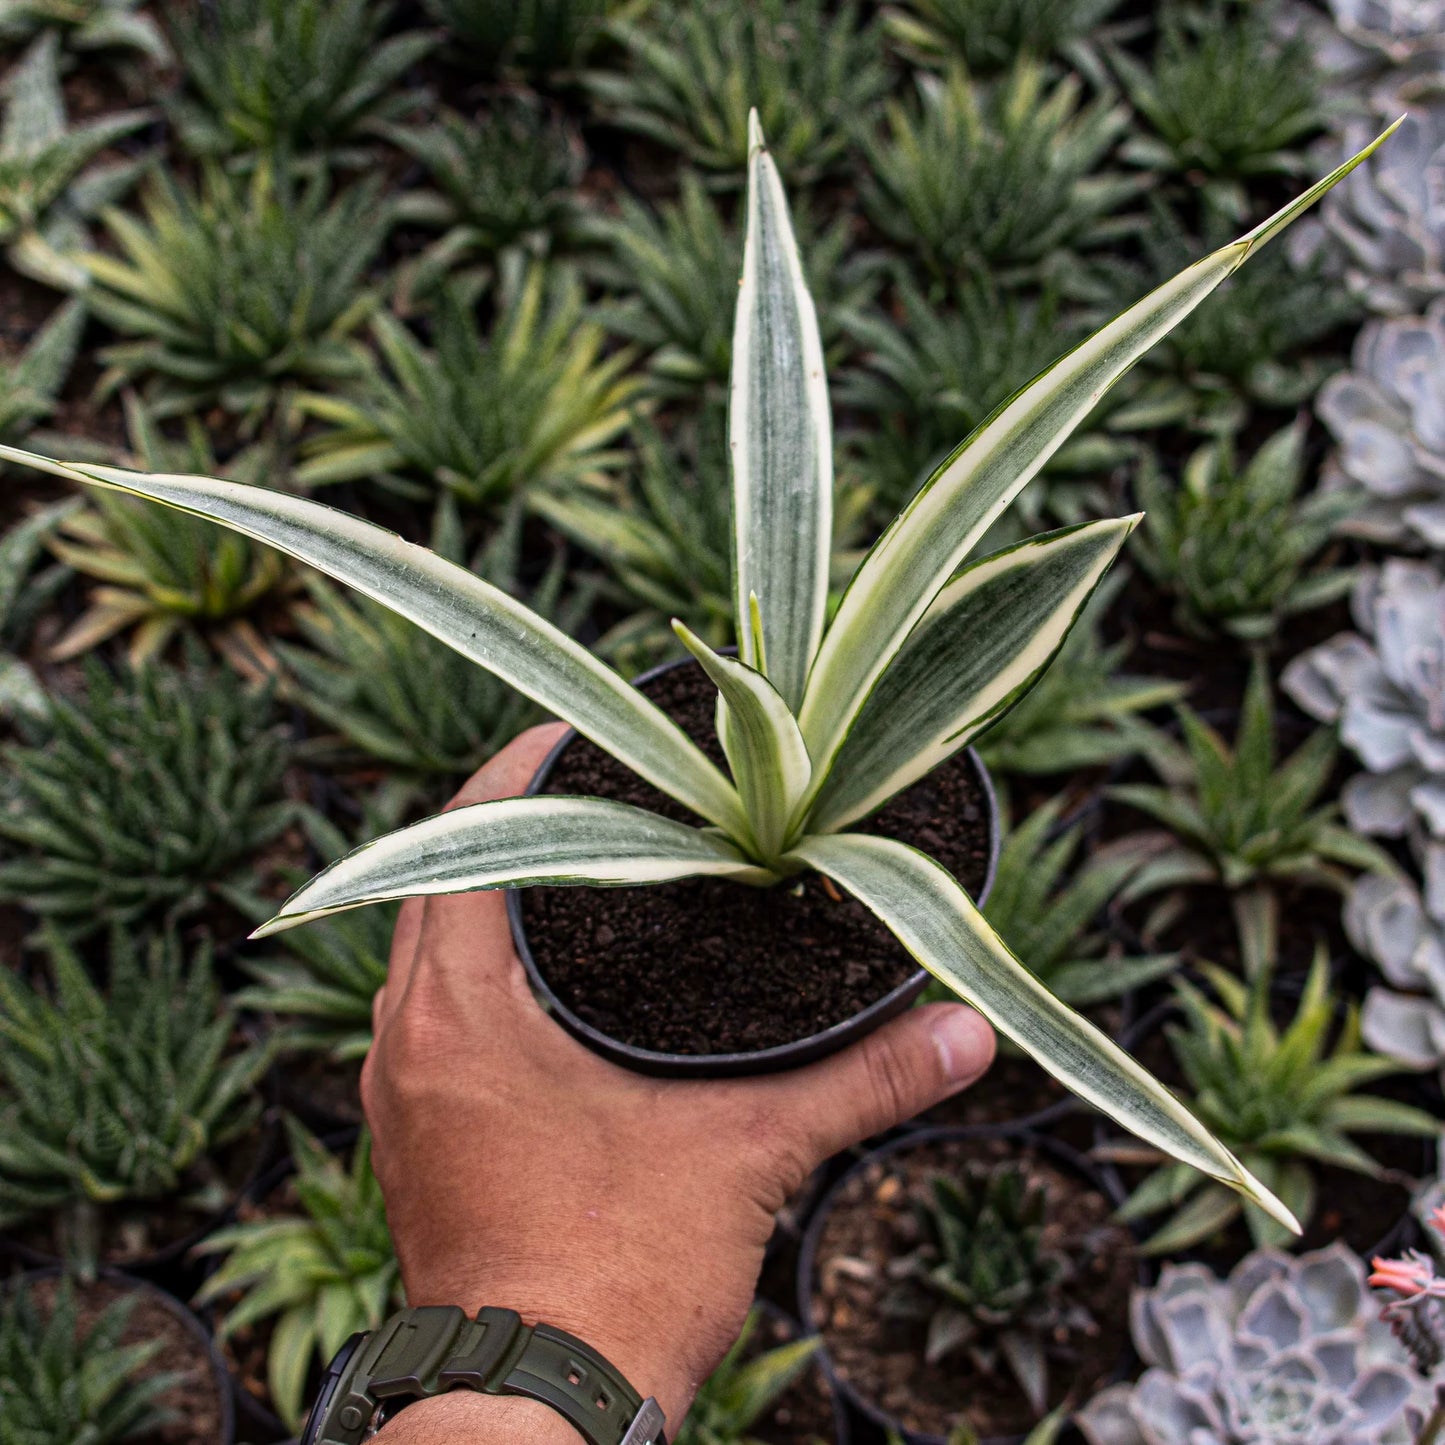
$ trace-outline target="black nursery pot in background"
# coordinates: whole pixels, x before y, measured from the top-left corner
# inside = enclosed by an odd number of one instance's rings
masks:
[[[185,1375],[162,1396],[159,1403],[176,1417],[162,1435],[168,1445],[232,1445],[235,1440],[235,1415],[228,1374],[213,1337],[199,1317],[182,1302],[151,1283],[120,1271],[102,1268],[92,1283],[73,1281],[82,1321],[92,1307],[98,1310],[121,1296],[133,1299],[132,1315],[120,1343],[128,1345],[151,1339],[163,1340],[163,1346],[143,1371],[148,1378],[160,1373],[181,1372]],[[53,1280],[58,1285],[64,1272],[58,1264],[15,1276],[2,1287],[44,1287]]]
[[[778,1071],[813,1062],[860,1039],[914,1003],[930,977],[871,913],[816,874],[807,874],[765,890],[711,877],[627,888],[535,887],[507,893],[514,943],[538,995],[559,1022],[594,1051],[635,1071],[662,1076],[734,1076]],[[987,897],[1000,847],[997,808],[989,775],[972,749],[965,749],[904,791],[858,828],[916,845],[949,869],[980,905]],[[698,819],[571,729],[540,766],[527,792],[606,797],[642,806],[682,822]],[[719,764],[723,758],[714,733],[715,689],[696,662],[664,664],[635,682]]]
[[[830,1342],[821,1274],[830,1268],[828,1231],[835,1216],[844,1219],[845,1248],[839,1259],[850,1279],[886,1260],[876,1259],[879,1231],[891,1240],[885,1256],[895,1258],[887,1220],[911,1214],[910,1192],[928,1176],[971,1161],[990,1166],[1017,1160],[1034,1160],[1038,1176],[1050,1180],[1050,1227],[1060,1248],[1113,1231],[1118,1237],[1114,1245],[1096,1244],[1094,1273],[1078,1281],[1077,1295],[1094,1315],[1097,1333],[1091,1337],[1090,1357],[1072,1371],[1062,1363],[1053,1365],[1054,1396],[1083,1387],[1085,1395],[1110,1380],[1123,1378],[1132,1356],[1128,1337],[1128,1305],[1132,1287],[1148,1282],[1147,1266],[1135,1255],[1133,1233],[1110,1219],[1124,1195],[1112,1173],[1055,1138],[1026,1129],[1004,1126],[940,1128],[900,1135],[866,1154],[833,1185],[813,1216],[803,1238],[796,1279],[798,1313],[806,1330],[823,1335],[820,1363],[851,1410],[882,1434],[895,1434],[909,1445],[948,1445],[948,1435],[919,1428],[890,1412],[864,1381],[851,1377]],[[957,1419],[973,1401],[992,1401],[995,1422],[1008,1418],[1009,1407],[997,1408],[1010,1391],[1007,1371],[979,1378],[953,1360],[928,1368],[928,1379],[912,1371],[923,1366],[922,1351],[911,1346],[884,1354],[865,1350],[868,1359],[885,1361],[874,1382],[891,1381],[912,1404],[935,1392],[941,1380],[959,1398],[948,1406]],[[1003,1430],[969,1419],[984,1445],[1021,1445],[1033,1422],[1018,1418]],[[864,1307],[852,1300],[847,1307],[851,1319],[880,1318],[876,1300]],[[874,1283],[881,1292],[891,1285],[881,1268]],[[900,1355],[910,1368],[903,1376],[893,1373]],[[850,1214],[860,1228],[849,1230],[845,1220]]]

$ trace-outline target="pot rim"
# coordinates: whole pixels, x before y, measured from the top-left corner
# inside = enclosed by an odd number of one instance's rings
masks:
[[[863,1417],[885,1432],[893,1431],[909,1445],[949,1445],[946,1436],[909,1432],[901,1423],[869,1399],[836,1371],[826,1337],[814,1321],[814,1272],[823,1229],[845,1186],[877,1159],[939,1143],[975,1139],[1005,1139],[1043,1154],[1054,1164],[1074,1174],[1094,1188],[1116,1209],[1126,1197],[1116,1177],[1059,1138],[1019,1124],[926,1127],[897,1135],[869,1149],[833,1183],[814,1212],[802,1239],[795,1280],[797,1313],[806,1334],[824,1337],[817,1357],[842,1398]],[[980,1445],[1022,1445],[1024,1435],[984,1437]],[[1140,1257],[1135,1274],[1135,1286],[1148,1282],[1148,1264]],[[1126,1341],[1121,1360],[1132,1358],[1132,1342]],[[1117,1365],[1110,1378],[1121,1375]]]
[[[218,1401],[219,1435],[216,1445],[233,1445],[235,1438],[235,1403],[232,1395],[230,1374],[222,1358],[214,1336],[200,1316],[182,1300],[148,1280],[120,1269],[104,1266],[96,1272],[96,1281],[106,1283],[131,1293],[146,1295],[154,1300],[180,1322],[205,1353],[214,1392]],[[0,1290],[6,1290],[27,1282],[64,1276],[69,1273],[62,1264],[53,1263],[26,1270],[1,1283]],[[88,1281],[77,1281],[77,1287],[84,1290]]]
[[[506,889],[506,904],[514,945],[534,990],[549,1013],[573,1035],[598,1054],[637,1072],[661,1077],[728,1077],[781,1071],[817,1061],[858,1040],[901,1013],[920,995],[932,976],[921,967],[886,994],[844,1020],[800,1039],[758,1050],[703,1054],[683,1054],[640,1048],[617,1039],[585,1021],[563,1002],[548,983],[530,948],[522,912],[522,889]],[[989,772],[972,746],[961,750],[967,755],[983,796],[989,833],[987,865],[975,902],[980,908],[987,898],[994,880],[1002,840],[997,800]],[[532,797],[541,791],[558,759],[580,734],[570,726],[542,761],[523,795]],[[679,667],[699,667],[692,659],[680,659],[655,666],[632,680],[639,687]]]

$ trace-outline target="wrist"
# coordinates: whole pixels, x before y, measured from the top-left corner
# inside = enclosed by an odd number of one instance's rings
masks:
[[[583,1438],[558,1412],[536,1401],[512,1397],[489,1396],[459,1389],[444,1395],[418,1401],[398,1413],[376,1436],[387,1445],[456,1445],[464,1440],[469,1445],[579,1445]]]

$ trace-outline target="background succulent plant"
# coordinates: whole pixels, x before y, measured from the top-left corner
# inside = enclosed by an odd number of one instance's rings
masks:
[[[631,464],[620,473],[618,491],[611,496],[582,493],[539,498],[537,508],[565,537],[607,565],[615,579],[614,594],[627,614],[599,640],[599,650],[616,658],[627,673],[637,672],[680,650],[670,622],[677,617],[715,648],[734,644],[731,590],[731,498],[724,445],[725,417],[721,407],[706,407],[692,422],[680,421],[670,437],[643,421],[634,426]]]
[[[392,314],[378,311],[371,329],[384,362],[369,357],[357,383],[339,395],[308,394],[299,405],[329,426],[307,444],[297,480],[310,487],[365,478],[386,482],[414,499],[451,496],[471,507],[499,507],[532,489],[597,484],[621,459],[611,444],[625,426],[637,383],[625,375],[628,354],[604,355],[602,329],[583,319],[581,286],[570,271],[518,265],[504,268],[495,323],[484,329],[465,288],[453,285],[439,298],[434,323],[435,348],[428,348]]]
[[[22,44],[49,30],[57,33],[65,49],[81,53],[118,52],[136,53],[162,66],[170,62],[171,49],[160,26],[151,15],[141,10],[142,0],[4,0],[0,5],[0,39],[11,44]]]
[[[58,523],[48,545],[57,558],[93,581],[86,609],[50,647],[53,660],[69,660],[122,633],[129,633],[128,659],[141,666],[160,655],[183,630],[200,631],[244,672],[266,671],[275,661],[251,620],[262,602],[280,602],[295,586],[295,572],[280,555],[236,534],[223,532],[201,519],[94,490]],[[134,395],[125,398],[131,453],[138,466],[175,471],[215,470],[218,464],[198,419],[188,417],[184,441],[169,439]],[[225,469],[231,476],[256,478],[274,461],[274,450],[258,444],[239,454]]]
[[[339,734],[352,749],[415,778],[463,778],[518,733],[543,716],[531,702],[474,667],[429,634],[370,599],[347,597],[322,578],[311,576],[306,584],[310,604],[298,610],[297,621],[305,646],[282,642],[277,648],[289,675],[288,688],[307,711]],[[566,631],[575,627],[588,608],[591,593],[584,583],[568,589],[560,557],[556,559],[530,595],[531,605]],[[473,565],[474,572],[511,594],[522,591],[517,571],[520,516],[516,509]],[[467,552],[455,508],[444,504],[438,509],[431,540],[439,555],[463,564]]]
[[[84,302],[72,299],[58,308],[13,360],[0,361],[0,440],[10,441],[19,440],[52,414],[73,366],[86,319]]]
[[[1068,51],[1094,34],[1118,7],[1118,0],[1087,0],[1071,4],[1064,0],[905,0],[884,12],[889,34],[906,53],[930,64],[961,60],[971,73],[985,75],[1006,68],[1020,57],[1046,59]]]
[[[822,1340],[815,1335],[792,1340],[759,1352],[754,1345],[765,1317],[756,1309],[750,1313],[741,1334],[710,1376],[701,1385],[676,1438],[676,1445],[763,1445],[751,1432],[771,1412],[790,1387],[812,1366]]]
[[[127,925],[190,910],[204,898],[208,887],[234,874],[286,828],[294,812],[280,789],[289,749],[276,724],[270,695],[192,661],[185,668],[145,668],[112,675],[95,663],[87,669],[85,689],[74,699],[55,695],[33,742],[12,742],[5,750],[6,773],[0,795],[0,829],[5,861],[0,862],[0,895],[73,935],[86,934],[113,922]]]
[[[382,135],[424,168],[430,185],[402,193],[397,202],[397,220],[443,234],[404,270],[398,283],[408,295],[426,295],[445,274],[469,260],[490,261],[507,248],[518,247],[533,255],[544,255],[571,231],[580,217],[575,191],[583,169],[584,153],[579,138],[561,122],[548,117],[537,104],[517,98],[498,100],[475,122],[452,110],[442,110],[431,124],[383,126]]]
[[[982,1374],[1010,1373],[1038,1416],[1048,1409],[1050,1360],[1075,1332],[1092,1328],[1094,1322],[1082,1305],[1068,1300],[1064,1288],[1090,1254],[1090,1240],[1078,1241],[1078,1258],[1060,1248],[1046,1227],[1050,1206],[1047,1190],[1022,1164],[1006,1162],[933,1177],[927,1196],[915,1201],[916,1246],[889,1262],[893,1284],[880,1305],[885,1315],[927,1321],[926,1360],[937,1365],[964,1351]]]
[[[11,1281],[0,1295],[0,1439],[7,1445],[50,1445],[65,1442],[88,1445],[116,1445],[164,1430],[174,1418],[159,1399],[183,1378],[179,1373],[149,1368],[164,1346],[161,1340],[122,1343],[139,1299],[121,1295],[83,1324],[74,1284],[66,1278],[54,1285],[52,1298],[43,1303],[39,1295],[52,1289],[50,1281],[39,1286],[24,1277]]]
[[[329,152],[337,160],[339,147],[365,138],[367,127],[408,106],[414,99],[395,88],[395,81],[435,45],[435,35],[415,30],[385,37],[392,6],[380,0],[220,0],[200,11],[174,10],[172,25],[182,69],[194,97],[185,97],[175,106],[184,144],[197,155],[286,153],[299,158]]]
[[[109,934],[106,988],[96,987],[73,949],[52,936],[48,941],[51,987],[42,991],[5,969],[0,980],[0,1216],[5,1225],[36,1217],[56,1223],[67,1253],[88,1269],[96,1267],[99,1212],[128,1201],[164,1198],[217,1181],[206,1162],[211,1153],[255,1123],[261,1105],[254,1088],[271,1061],[264,1046],[232,1047],[237,1018],[216,984],[209,945],[188,949],[172,934],[145,943],[118,927]]]
[[[493,72],[519,69],[534,79],[574,70],[586,57],[609,13],[619,7],[614,0],[424,0],[425,10],[450,34],[452,57],[470,68]]]
[[[329,1360],[351,1333],[376,1328],[390,1311],[403,1303],[399,1269],[386,1223],[384,1203],[370,1164],[370,1139],[364,1132],[352,1151],[349,1167],[294,1121],[287,1118],[287,1135],[296,1171],[292,1185],[296,1206],[225,1228],[206,1239],[201,1251],[221,1259],[198,1293],[196,1302],[217,1307],[217,1332],[223,1339],[260,1322],[274,1322],[266,1364],[271,1397],[284,1423],[294,1430],[303,1418],[303,1392],[312,1364]]]
[[[1283,672],[1284,689],[1307,714],[1338,726],[1340,738],[1367,770],[1347,780],[1340,799],[1349,825],[1360,834],[1412,838],[1428,851],[1431,870],[1445,854],[1445,681],[1445,583],[1430,564],[1395,558],[1362,573],[1351,601],[1358,632],[1341,634],[1295,658]]]
[[[1319,728],[1283,763],[1277,763],[1273,702],[1266,669],[1257,659],[1253,667],[1233,748],[1185,704],[1177,708],[1184,745],[1156,732],[1146,752],[1164,786],[1127,783],[1112,787],[1110,796],[1143,812],[1163,826],[1160,832],[1134,836],[1137,845],[1154,851],[1121,892],[1128,903],[1165,891],[1171,895],[1146,927],[1151,936],[1178,915],[1178,889],[1213,884],[1227,889],[1239,929],[1242,958],[1251,975],[1274,956],[1278,927],[1277,885],[1285,882],[1345,892],[1354,869],[1389,869],[1389,861],[1380,850],[1336,822],[1337,807],[1324,799],[1338,752],[1333,733]]]
[[[1326,476],[1327,486],[1354,493],[1359,503],[1346,525],[1348,531],[1395,547],[1445,549],[1445,360],[1445,301],[1445,296],[1422,316],[1381,319],[1364,326],[1356,339],[1351,369],[1329,379],[1316,400],[1316,410],[1337,442]]]
[[[1086,102],[1077,76],[1051,83],[1042,64],[1025,60],[987,89],[973,85],[961,71],[919,78],[917,101],[909,107],[889,102],[883,135],[863,135],[868,165],[861,188],[864,205],[879,230],[941,278],[988,269],[1007,275],[1028,276],[1052,258],[1096,245],[1129,224],[1120,214],[1141,188],[1140,180],[1106,164],[1129,126],[1126,109],[1107,94]],[[1020,174],[1032,178],[1025,188],[1016,183]]]
[[[270,1016],[275,1021],[274,1044],[280,1050],[324,1053],[332,1061],[343,1063],[362,1059],[372,1043],[372,999],[386,980],[396,908],[385,908],[337,917],[314,929],[291,935],[275,954],[263,950],[243,963],[253,982],[233,994],[234,1005]],[[321,860],[334,861],[355,845],[383,832],[398,817],[394,790],[366,812],[357,836],[351,838],[314,810],[308,810],[302,822],[309,844]],[[270,916],[275,902],[254,888],[227,887],[222,896],[255,925]],[[292,888],[304,882],[304,872],[289,869],[286,881]]]
[[[333,196],[323,174],[302,182],[285,163],[258,165],[248,180],[209,166],[199,191],[184,187],[171,178],[157,177],[145,197],[145,220],[111,209],[106,221],[120,254],[87,254],[91,307],[125,339],[104,349],[108,385],[143,381],[143,394],[160,418],[217,402],[255,427],[268,417],[286,387],[355,375],[361,362],[351,335],[374,305],[364,276],[391,223],[390,208],[381,203],[377,184],[365,180]]]
[[[990,276],[967,278],[953,285],[923,288],[905,274],[898,279],[886,308],[848,306],[842,323],[861,357],[839,380],[838,401],[863,415],[853,445],[860,473],[889,517],[902,508],[955,444],[1084,332],[1078,320],[1065,311],[1055,290],[1032,298],[1009,293]],[[1028,497],[1029,525],[1051,509],[1063,520],[1078,521],[1084,514],[1063,478],[1079,473],[1096,473],[1121,459],[1127,448],[1101,430],[1104,417],[1096,413],[1051,460],[1046,475]],[[1108,508],[1102,498],[1095,497],[1089,515]]]
[[[1440,176],[1445,169],[1445,103],[1409,107],[1396,134],[1399,144],[1369,176],[1356,175],[1322,211],[1319,221],[1293,242],[1295,254],[1324,253],[1325,261],[1341,271],[1346,284],[1375,312],[1392,315],[1417,313],[1445,293],[1445,215],[1436,198]],[[1339,144],[1345,146],[1371,126],[1367,118],[1343,126]],[[1395,116],[1405,108],[1398,101],[1389,107]]]
[[[1189,1445],[1200,1437],[1224,1445],[1286,1445],[1307,1439],[1311,1445],[1411,1445],[1429,1399],[1429,1387],[1410,1367],[1366,1289],[1364,1263],[1341,1243],[1293,1259],[1269,1249],[1246,1256],[1223,1281],[1201,1265],[1165,1265],[1157,1285],[1136,1295],[1132,1315],[1133,1340],[1147,1368],[1137,1383],[1109,1386],[1076,1417],[1090,1445]]]
[[[1354,947],[1377,966],[1389,987],[1375,985],[1367,993],[1361,1015],[1361,1035],[1369,1047],[1412,1068],[1439,1068],[1445,1064],[1445,915],[1431,888],[1422,891],[1407,877],[1371,876],[1359,878],[1352,888],[1344,914],[1345,928]]]
[[[72,126],[68,121],[59,82],[57,33],[49,30],[38,38],[4,80],[5,111],[0,126],[0,242],[9,265],[22,274],[61,290],[74,291],[85,287],[88,275],[76,256],[89,246],[88,222],[133,186],[145,162],[136,159],[97,162],[99,155],[139,130],[150,118],[150,112],[130,110]]]
[[[628,66],[622,71],[596,71],[589,76],[590,90],[602,113],[617,124],[678,152],[726,188],[734,188],[746,169],[748,153],[747,105],[756,107],[779,163],[796,182],[807,182],[838,166],[848,151],[857,119],[875,107],[889,85],[877,22],[864,23],[856,0],[833,7],[822,0],[762,0],[745,8],[724,0],[696,0],[686,7],[652,7],[641,20],[616,21],[611,32],[627,51]]]
[[[1204,196],[1238,220],[1247,212],[1244,179],[1268,173],[1298,174],[1305,165],[1303,146],[1319,129],[1324,118],[1316,78],[1302,41],[1278,42],[1267,9],[1216,2],[1205,6],[1163,8],[1159,40],[1148,67],[1119,49],[1111,58],[1133,103],[1155,132],[1153,137],[1135,137],[1123,150],[1130,159],[1153,170],[1200,173],[1205,177]]]
[[[1439,1123],[1424,1109],[1360,1091],[1369,1083],[1399,1071],[1398,1061],[1362,1050],[1357,1009],[1352,1004],[1342,1011],[1330,985],[1327,956],[1319,951],[1289,1024],[1278,1028],[1270,1014],[1271,969],[1260,969],[1248,985],[1213,965],[1204,970],[1218,1005],[1186,980],[1176,981],[1175,992],[1185,1023],[1165,1030],[1194,1106],[1306,1224],[1316,1209],[1315,1164],[1326,1164],[1378,1178],[1382,1167],[1349,1136],[1361,1132],[1435,1137]],[[1167,1215],[1142,1248],[1163,1255],[1186,1249],[1217,1234],[1243,1213],[1256,1245],[1282,1245],[1288,1238],[1274,1220],[1186,1166],[1166,1161],[1134,1190],[1118,1214],[1128,1221]]]
[[[33,667],[22,654],[30,645],[36,624],[70,579],[69,569],[62,564],[39,565],[47,555],[46,542],[58,524],[77,504],[74,498],[30,511],[0,536],[0,719],[40,732],[51,708],[49,698]]]
[[[1286,618],[1319,608],[1347,594],[1354,580],[1352,568],[1309,566],[1341,521],[1353,512],[1357,500],[1342,492],[1302,494],[1305,481],[1302,428],[1292,426],[1273,435],[1241,466],[1232,441],[1223,438],[1194,452],[1177,482],[1166,478],[1155,453],[1147,452],[1135,477],[1135,496],[1146,517],[1131,541],[1133,553],[1145,571],[1175,599],[1178,619],[1187,631],[1205,638],[1223,632],[1250,642],[1268,639]]]

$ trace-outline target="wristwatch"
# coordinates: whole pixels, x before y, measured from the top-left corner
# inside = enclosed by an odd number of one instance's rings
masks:
[[[329,1366],[298,1445],[361,1445],[393,1414],[417,1400],[459,1389],[536,1399],[560,1412],[591,1445],[665,1445],[663,1412],[654,1398],[643,1399],[603,1357],[572,1335],[548,1325],[525,1326],[515,1310],[484,1307],[473,1320],[454,1306],[426,1306],[400,1310],[375,1331],[351,1335]]]

